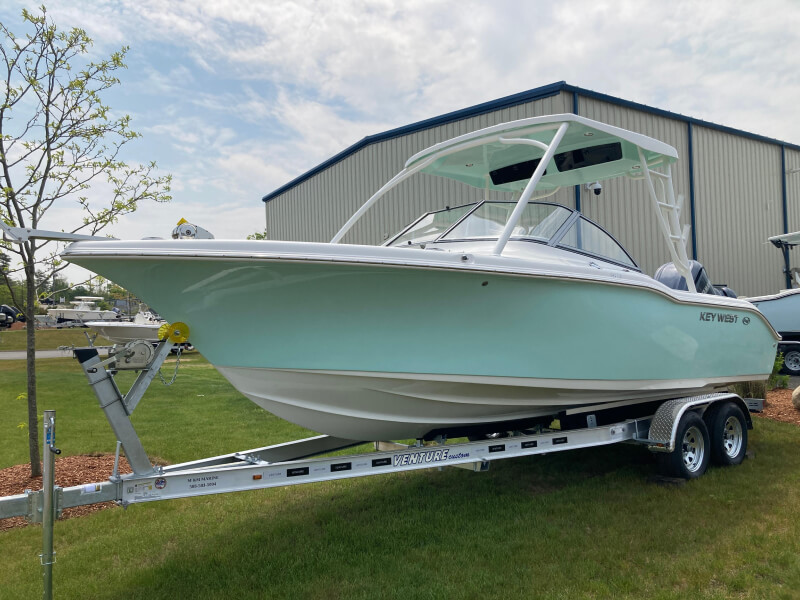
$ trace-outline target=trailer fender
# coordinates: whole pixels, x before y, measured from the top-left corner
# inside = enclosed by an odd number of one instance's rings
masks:
[[[674,399],[664,402],[657,410],[651,422],[648,438],[640,441],[647,444],[649,449],[654,452],[671,452],[675,450],[677,428],[682,416],[689,410],[694,410],[702,416],[710,407],[721,402],[732,402],[741,408],[746,420],[748,430],[753,428],[751,415],[746,404],[742,398],[732,393],[716,393],[706,395]]]

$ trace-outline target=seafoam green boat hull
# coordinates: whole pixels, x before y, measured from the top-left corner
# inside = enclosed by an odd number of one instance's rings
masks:
[[[256,259],[239,261],[216,258],[173,258],[81,257],[76,262],[129,289],[171,321],[188,323],[193,344],[216,366],[363,372],[609,381],[740,379],[745,376],[763,378],[770,372],[776,349],[775,337],[758,312],[684,303],[649,289],[589,281],[398,266]]]

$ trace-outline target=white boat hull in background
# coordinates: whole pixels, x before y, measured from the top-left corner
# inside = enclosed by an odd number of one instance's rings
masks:
[[[55,319],[60,322],[65,321],[80,321],[84,323],[90,321],[115,320],[119,318],[118,313],[108,310],[86,310],[64,309],[48,309],[47,315]]]
[[[117,344],[124,344],[131,341],[138,340],[145,340],[154,342],[158,342],[158,333],[161,323],[145,324],[139,324],[131,322],[97,321],[91,321],[84,324],[100,335]]]
[[[746,298],[757,307],[768,320],[776,331],[783,335],[800,333],[800,289],[782,290],[774,295]]]

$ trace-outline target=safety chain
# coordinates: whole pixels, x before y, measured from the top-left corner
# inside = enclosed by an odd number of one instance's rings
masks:
[[[162,382],[165,386],[169,386],[173,384],[177,377],[183,346],[179,344],[176,356],[176,362],[174,371],[172,377],[168,383],[161,372],[161,369],[159,368],[158,374]]]

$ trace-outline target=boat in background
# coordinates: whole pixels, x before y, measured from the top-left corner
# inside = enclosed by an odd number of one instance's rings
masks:
[[[768,378],[780,337],[751,303],[725,295],[698,292],[686,248],[689,230],[680,225],[682,200],[673,193],[671,165],[678,159],[676,149],[653,138],[570,114],[525,119],[482,129],[435,145],[409,158],[403,170],[366,201],[329,243],[258,240],[183,239],[126,241],[101,239],[75,241],[64,250],[63,258],[109,278],[159,309],[168,320],[186,322],[206,358],[243,394],[275,415],[316,431],[354,440],[396,439],[462,435],[477,428],[505,432],[548,421],[554,415],[712,392],[735,382]],[[574,209],[543,201],[561,188],[585,184],[598,193],[604,180],[619,177],[637,181],[652,207],[683,291],[647,275],[609,233]],[[485,199],[426,213],[380,247],[340,243],[349,230],[380,198],[402,196],[398,185],[412,176],[445,178],[454,188],[483,190]],[[236,314],[223,327],[208,314]]]
[[[795,341],[800,342],[800,289],[794,288],[792,289],[782,290],[776,294],[747,298],[747,300],[755,305],[770,322],[775,330],[783,337],[784,341]]]
[[[746,298],[762,312],[782,338],[778,351],[784,354],[784,370],[793,375],[800,375],[800,288],[784,289],[775,294]],[[800,244],[800,231],[771,237],[767,239],[783,252],[785,263],[785,274],[791,275],[792,282],[796,285],[800,286],[800,270],[790,267],[788,251],[792,248]]]
[[[128,321],[124,320],[87,321],[85,325],[100,335],[117,344],[123,344],[136,340],[145,340],[155,343],[159,342],[158,329],[167,322],[158,315],[158,314],[146,308],[140,306],[139,310],[132,320]]]
[[[84,296],[76,296],[75,300],[71,301],[72,308],[59,307],[48,309],[47,314],[59,323],[63,323],[72,321],[84,324],[88,321],[111,320],[119,319],[121,315],[118,311],[112,310],[104,310],[97,307],[95,302],[104,300],[104,297]]]

